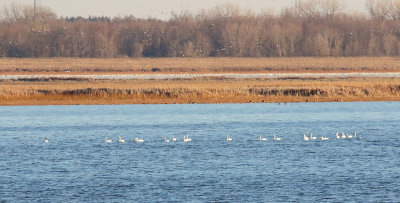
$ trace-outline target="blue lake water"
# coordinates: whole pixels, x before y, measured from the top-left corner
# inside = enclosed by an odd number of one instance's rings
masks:
[[[0,202],[196,202],[400,202],[400,102],[363,102],[358,103],[304,103],[283,105],[273,104],[227,104],[151,105],[81,106],[32,106],[0,107]],[[336,139],[336,131],[356,133],[362,139]],[[303,141],[303,133],[329,137],[328,141]],[[178,138],[177,142],[164,143],[164,136]],[[182,141],[186,133],[194,140],[188,144]],[[116,143],[118,135],[125,139],[127,143]],[[269,139],[266,143],[257,140],[259,135]],[[233,142],[225,142],[226,134],[233,138]],[[144,139],[144,143],[133,142],[136,137]],[[283,140],[272,141],[274,133]],[[113,143],[104,143],[106,135]],[[49,143],[43,143],[44,136],[49,139]]]

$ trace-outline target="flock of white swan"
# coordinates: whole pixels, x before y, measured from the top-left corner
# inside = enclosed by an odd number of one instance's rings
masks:
[[[339,132],[336,132],[336,139],[361,139],[361,137],[356,135],[358,134],[355,132],[354,131],[354,136],[348,133],[346,133],[346,135],[342,132],[341,136],[339,136]],[[316,140],[317,138],[312,135],[312,133],[310,133],[310,137],[308,137],[305,133],[303,136],[303,140],[306,141],[312,140]],[[329,138],[322,136],[320,138],[321,141],[325,141],[329,140]]]
[[[339,132],[336,132],[336,139],[361,139],[361,137],[356,135],[358,134],[356,132],[354,132],[354,135],[347,133],[345,134],[342,132],[340,137]],[[303,135],[303,139],[304,141],[317,140],[317,137],[314,137],[311,132],[309,137],[305,134]],[[190,142],[193,140],[188,136],[190,135],[187,135],[183,137],[183,142]],[[144,141],[145,140],[139,138],[135,138],[133,142],[139,143],[143,143]],[[258,138],[258,141],[268,141],[268,139],[260,135]],[[232,142],[234,138],[229,137],[229,135],[226,135],[226,141],[228,142]],[[118,138],[117,142],[120,143],[125,143],[125,140],[118,136]],[[273,137],[273,141],[281,141],[281,138],[280,138],[275,135]],[[113,141],[107,137],[105,137],[105,143],[112,143]],[[325,141],[329,140],[329,138],[322,136],[320,138],[321,141]],[[165,135],[164,140],[167,143],[171,142]],[[172,142],[177,142],[177,138],[173,137],[172,138]],[[47,143],[50,141],[45,137],[43,142]]]

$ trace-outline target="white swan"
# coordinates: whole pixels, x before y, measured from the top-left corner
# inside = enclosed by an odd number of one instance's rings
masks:
[[[329,139],[330,138],[327,138],[322,136],[320,137],[321,141],[325,141]]]
[[[354,139],[361,139],[361,137],[359,135],[358,137],[356,132],[354,132]]]
[[[226,135],[226,141],[233,141],[233,139],[231,137],[230,139],[228,135]]]
[[[263,138],[260,134],[259,139],[259,141],[267,141],[267,138]]]
[[[342,135],[341,138],[344,139],[346,138],[346,136],[342,131]]]
[[[316,137],[313,137],[312,133],[310,133],[310,139],[312,140],[316,140]]]
[[[166,138],[168,137],[165,137],[165,142],[168,143],[171,141]]]
[[[184,142],[191,142],[192,141],[191,137],[190,139],[188,134],[187,136],[184,136]]]
[[[145,141],[142,139],[136,138],[133,140],[137,143],[143,143]]]
[[[124,143],[126,141],[124,140],[119,136],[118,137],[118,142],[120,143]]]
[[[49,141],[45,136],[44,141],[46,143],[50,142]]]
[[[172,137],[172,141],[175,142],[178,140],[174,137]]]
[[[309,139],[306,135],[305,133],[303,136],[303,140],[305,141],[309,141]]]
[[[105,138],[105,143],[112,143],[112,140],[111,140],[106,137]]]
[[[280,141],[282,139],[275,136],[277,135],[274,135],[274,139],[272,140],[276,141]]]
[[[338,132],[336,132],[336,138],[339,139],[340,139],[340,137]]]
[[[351,136],[348,132],[346,135],[347,135],[347,138],[351,139],[352,138],[352,134]]]

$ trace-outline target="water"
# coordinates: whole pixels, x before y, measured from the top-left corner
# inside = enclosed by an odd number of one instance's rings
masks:
[[[363,102],[359,103],[305,103],[284,105],[272,104],[141,105],[97,106],[40,106],[0,107],[0,202],[192,202],[400,202],[400,196],[400,102]],[[356,132],[362,139],[336,139],[335,132]],[[329,137],[328,141],[302,141],[303,133]],[[164,143],[164,136],[178,138],[178,142]],[[189,133],[193,141],[189,143],[183,143],[182,138]],[[135,136],[144,139],[145,143],[134,143]],[[279,142],[271,140],[274,134],[283,139]],[[268,138],[267,142],[257,141],[259,135]],[[116,143],[118,135],[128,143]],[[106,136],[115,141],[111,143],[103,142]],[[233,142],[225,142],[227,134],[233,138]],[[49,143],[43,143],[44,136],[49,139]]]
[[[286,78],[290,77],[299,78],[326,78],[345,77],[368,78],[378,77],[383,78],[396,78],[400,77],[400,72],[350,72],[348,73],[220,73],[198,74],[133,74],[114,74],[86,75],[88,74],[82,75],[59,74],[23,75],[0,75],[0,80],[7,80],[14,79],[12,80],[23,79],[48,79],[57,78],[62,79],[75,78],[98,79],[109,79],[113,80],[124,79],[180,79],[191,78],[214,77],[239,78]]]

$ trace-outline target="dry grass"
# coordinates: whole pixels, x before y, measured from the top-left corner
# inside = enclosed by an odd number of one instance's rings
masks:
[[[40,59],[24,58],[6,58],[0,59],[0,74],[19,74],[24,73],[28,74],[37,73],[49,73],[53,72],[62,73],[104,73],[108,72],[121,73],[178,73],[182,72],[191,73],[200,73],[243,72],[368,72],[370,71],[379,72],[389,71],[394,72],[400,72],[400,58],[392,57],[359,57],[337,58],[316,58],[310,57],[308,58],[140,58],[136,59],[124,58],[97,59],[89,58],[44,58]]]
[[[200,79],[160,80],[104,80],[82,81],[45,81],[37,82],[15,81],[0,81],[0,105],[39,105],[62,104],[134,104],[189,103],[219,103],[284,102],[345,101],[400,101],[400,79],[386,78],[353,78],[345,79],[341,78],[321,79],[233,79],[211,78],[204,78]]]

